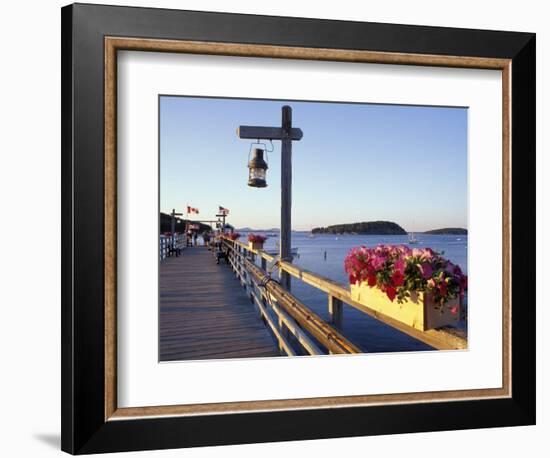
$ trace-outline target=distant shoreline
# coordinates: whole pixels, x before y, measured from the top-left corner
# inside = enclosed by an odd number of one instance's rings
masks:
[[[434,235],[468,235],[468,230],[463,228],[441,228],[423,232],[423,234]]]
[[[372,222],[368,223],[357,223],[334,225],[319,228],[319,227],[310,230],[304,229],[300,230],[292,228],[292,232],[301,233],[309,233],[317,235],[341,235],[345,234],[354,235],[408,235],[409,233],[395,223],[387,222]],[[415,234],[434,235],[468,235],[468,230],[464,228],[442,228],[425,231],[414,231]],[[260,232],[279,233],[279,228],[261,229],[247,228],[234,229],[238,232]],[[367,229],[362,225],[368,225],[372,225]],[[388,225],[384,224],[380,225],[377,223],[391,223]]]

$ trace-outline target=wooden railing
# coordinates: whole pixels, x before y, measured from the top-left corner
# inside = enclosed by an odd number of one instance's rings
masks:
[[[172,252],[176,249],[184,250],[186,243],[186,235],[177,233],[171,236],[166,236],[161,234],[159,238],[159,257],[160,261],[162,261],[171,255]]]
[[[327,305],[330,317],[331,329],[344,339],[337,329],[342,329],[343,319],[343,304],[347,304],[364,313],[400,331],[437,349],[446,350],[467,348],[467,340],[465,332],[459,329],[450,327],[422,331],[396,320],[352,299],[349,288],[345,285],[312,272],[302,269],[291,263],[284,261],[279,261],[276,256],[270,255],[261,250],[256,250],[241,242],[224,240],[224,244],[230,255],[230,261],[233,268],[241,280],[244,285],[251,276],[254,281],[262,283],[262,275],[267,276],[268,263],[307,284],[327,293]],[[282,291],[278,291],[277,303],[282,304],[279,308],[288,313],[287,306],[293,309],[308,308],[279,286]],[[258,257],[261,264],[261,269],[247,259],[251,256]],[[275,294],[265,286],[260,291],[267,289],[269,293],[267,300]],[[321,321],[313,312],[309,311],[310,315]],[[265,290],[260,297],[264,300]],[[259,298],[254,298],[255,303]]]
[[[280,351],[287,355],[293,356],[300,354],[320,355],[327,352],[333,354],[348,354],[361,353],[360,349],[348,340],[333,326],[327,323],[271,278],[265,270],[255,265],[250,258],[252,254],[246,245],[236,242],[223,241],[228,253],[229,262],[241,283],[258,309],[265,324],[270,328],[278,342]],[[301,353],[295,352],[297,346]]]

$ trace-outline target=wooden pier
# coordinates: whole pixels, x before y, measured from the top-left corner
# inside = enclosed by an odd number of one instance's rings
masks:
[[[224,264],[217,265],[211,252],[206,247],[192,247],[184,250],[183,255],[166,259],[160,263],[160,361],[254,357],[271,357],[280,355],[277,345],[262,321],[242,286],[236,279],[230,267]]]
[[[241,242],[224,239],[220,242],[229,263],[216,264],[213,253],[205,247],[186,248],[182,256],[165,258],[160,264],[160,361],[261,357],[359,353],[363,351],[341,333],[344,318],[343,309],[346,304],[435,348],[448,350],[467,348],[467,337],[464,330],[447,327],[422,331],[394,319],[353,300],[348,287],[312,272],[301,269],[290,262],[284,261]],[[326,322],[267,272],[278,270],[327,294],[327,305],[331,319]]]

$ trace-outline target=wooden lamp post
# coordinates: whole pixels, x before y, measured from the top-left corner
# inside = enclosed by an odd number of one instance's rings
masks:
[[[226,213],[224,211],[223,213],[217,214],[214,216],[218,217],[218,223],[220,220],[220,218],[222,218],[222,222],[221,231],[223,235],[225,232],[226,217]]]
[[[175,209],[173,209],[170,215],[171,215],[171,232],[172,248],[175,248],[175,236],[176,220],[176,216],[180,216],[184,215],[181,213],[177,213]]]
[[[292,141],[299,141],[303,135],[301,129],[292,127],[292,107],[283,105],[281,127],[245,126],[240,126],[237,131],[238,137],[242,139],[270,140],[281,140],[281,211],[280,234],[280,260],[291,261],[291,209],[292,187]],[[249,164],[249,186],[256,187],[267,187],[265,176],[268,164],[262,163],[264,157],[256,152]],[[281,285],[290,291],[290,276],[285,272],[281,272]]]

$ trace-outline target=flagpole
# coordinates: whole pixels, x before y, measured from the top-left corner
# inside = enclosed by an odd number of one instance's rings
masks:
[[[188,203],[186,203],[186,219],[185,232],[186,246],[187,244],[187,239],[189,231],[189,208],[190,208]]]

